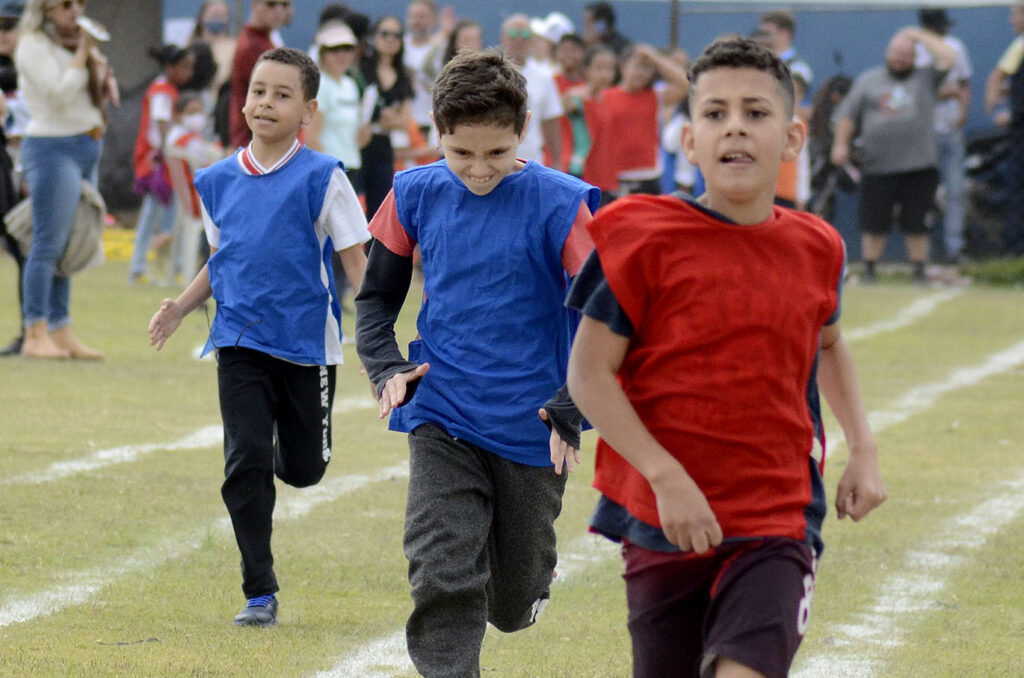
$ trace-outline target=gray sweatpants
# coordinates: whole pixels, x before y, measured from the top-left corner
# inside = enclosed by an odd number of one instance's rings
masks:
[[[434,425],[422,425],[409,435],[410,473],[404,542],[414,605],[406,630],[409,654],[417,670],[425,677],[468,678],[479,676],[480,647],[488,621],[505,633],[520,630],[534,623],[538,611],[548,600],[556,560],[556,537],[553,524],[559,514],[567,474],[556,475],[552,467],[534,467],[515,463],[470,443],[452,437]]]

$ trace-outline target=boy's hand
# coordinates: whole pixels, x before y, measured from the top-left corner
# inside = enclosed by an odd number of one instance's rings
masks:
[[[884,502],[887,497],[876,454],[851,454],[838,484],[835,503],[839,520],[847,516],[856,522],[863,518],[872,510]]]
[[[668,540],[684,552],[693,551],[699,554],[705,553],[722,542],[723,536],[721,528],[703,493],[681,466],[650,483],[656,495],[658,513],[662,529]]]
[[[579,450],[567,442],[559,435],[555,426],[551,426],[549,442],[550,456],[556,474],[561,475],[563,468],[570,474],[581,461]],[[549,416],[546,409],[540,407],[538,414],[543,421],[549,421]]]
[[[174,299],[164,299],[157,313],[152,318],[148,327],[151,346],[155,346],[157,351],[161,350],[166,341],[182,322],[183,314],[180,307]]]
[[[406,396],[408,383],[419,379],[426,375],[430,368],[429,363],[423,363],[414,369],[396,374],[386,382],[379,398],[379,418],[383,419],[394,409],[401,405],[404,401]]]

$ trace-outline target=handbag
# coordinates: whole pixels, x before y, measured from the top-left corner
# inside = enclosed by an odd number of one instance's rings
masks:
[[[83,179],[81,196],[66,248],[57,265],[56,274],[62,276],[69,276],[99,265],[105,261],[105,254],[102,237],[107,210],[103,197],[95,187]],[[28,257],[33,237],[31,196],[21,201],[10,210],[4,218],[8,233],[18,242],[24,256]]]

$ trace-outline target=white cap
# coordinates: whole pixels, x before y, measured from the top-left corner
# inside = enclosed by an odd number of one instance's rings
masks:
[[[357,46],[357,40],[352,30],[347,24],[340,22],[330,24],[317,33],[315,40],[315,44],[319,47],[324,47],[328,48],[342,46]]]
[[[572,21],[565,15],[556,11],[550,13],[543,19],[535,17],[530,19],[530,29],[536,35],[545,39],[556,45],[560,39],[565,35],[574,32],[575,27]]]

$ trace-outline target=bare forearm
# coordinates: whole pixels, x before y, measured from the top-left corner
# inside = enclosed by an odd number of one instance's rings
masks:
[[[986,112],[991,114],[996,105],[1002,100],[1002,86],[1007,76],[997,67],[992,70],[986,82],[985,97],[984,97]]]
[[[206,302],[212,295],[212,289],[209,277],[208,266],[204,265],[194,279],[175,301],[181,311],[182,315],[186,315]]]
[[[557,167],[561,166],[561,145],[560,122],[560,118],[553,118],[542,121],[542,134],[545,145],[550,155],[552,166]]]
[[[365,272],[366,266],[366,257],[362,245],[355,245],[338,252],[342,267],[348,280],[356,294],[359,292]]]
[[[590,369],[571,357],[568,378],[569,391],[573,401],[594,427],[599,430],[603,439],[653,484],[657,479],[681,468],[679,462],[655,440],[641,420],[612,372],[598,368]]]
[[[852,357],[846,342],[841,337],[830,345],[822,348],[819,362],[818,385],[829,406],[840,425],[852,454],[864,452],[874,454],[876,446],[861,399]]]
[[[956,51],[951,47],[945,43],[941,36],[926,30],[916,29],[908,29],[907,34],[911,39],[925,47],[933,57],[935,62],[935,69],[942,71],[948,71],[955,64],[956,58]]]

